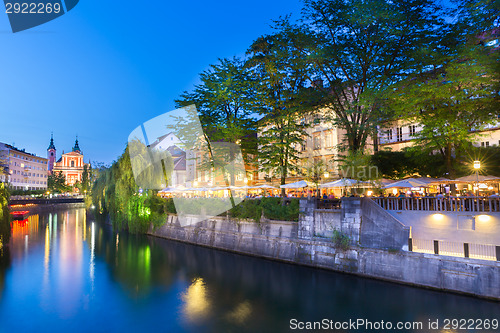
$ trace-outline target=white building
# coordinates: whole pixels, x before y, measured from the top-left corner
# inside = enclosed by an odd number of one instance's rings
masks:
[[[175,134],[171,133],[167,134],[157,138],[150,146],[151,149],[156,149],[160,151],[168,151],[172,157],[173,161],[173,169],[171,177],[169,180],[171,184],[164,184],[168,186],[186,185],[187,177],[187,161],[186,152],[178,147],[182,147],[182,144]]]
[[[43,190],[47,189],[48,173],[48,159],[36,156],[35,154],[27,153],[24,149],[22,150],[7,144],[0,143],[0,158],[4,167],[4,173],[0,180],[8,183],[12,189],[21,190]]]

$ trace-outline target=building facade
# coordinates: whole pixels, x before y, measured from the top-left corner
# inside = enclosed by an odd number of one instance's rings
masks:
[[[53,138],[51,138],[50,144],[47,150],[47,157],[50,173],[62,173],[64,176],[66,181],[66,185],[73,186],[77,183],[82,181],[83,174],[85,165],[89,166],[89,164],[84,163],[84,156],[79,146],[78,138],[76,139],[75,144],[71,151],[67,153],[63,153],[56,163],[57,151],[54,144]]]
[[[423,128],[417,121],[412,122],[410,121],[397,120],[383,125],[379,127],[378,134],[379,149],[382,150],[386,149],[394,151],[399,151],[407,147],[410,147],[414,145],[416,139]],[[487,125],[480,131],[470,130],[472,144],[477,147],[488,147],[498,145],[500,145],[500,119],[496,123]]]
[[[4,143],[0,143],[0,160],[2,161],[3,169],[3,173],[0,177],[0,181],[8,183],[11,188],[15,190],[43,190],[47,189],[48,173],[48,159],[37,156],[33,154]]]

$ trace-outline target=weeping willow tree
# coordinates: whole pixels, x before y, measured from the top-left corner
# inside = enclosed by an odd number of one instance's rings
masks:
[[[146,232],[151,224],[157,226],[164,220],[163,216],[164,212],[163,203],[156,195],[158,189],[168,183],[168,176],[171,172],[172,162],[170,154],[165,151],[151,150],[139,142],[130,142],[125,151],[111,167],[101,170],[92,188],[92,202],[97,215],[103,217],[109,217],[116,229],[126,229],[134,233]]]
[[[0,252],[6,243],[7,244],[10,238],[10,231],[11,233],[10,224],[10,217],[8,204],[9,194],[7,189],[4,183],[0,182]]]

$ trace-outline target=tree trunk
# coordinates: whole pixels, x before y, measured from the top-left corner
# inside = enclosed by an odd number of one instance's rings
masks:
[[[448,172],[450,178],[454,178],[455,176],[455,171],[453,167],[452,160],[452,146],[451,142],[448,142],[446,147],[445,148],[445,156],[446,168]]]

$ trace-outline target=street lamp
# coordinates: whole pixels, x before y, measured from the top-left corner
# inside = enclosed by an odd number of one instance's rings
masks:
[[[476,196],[479,196],[479,171],[481,167],[481,162],[479,160],[475,160],[477,161],[474,161],[473,166],[476,172],[476,187],[477,189]]]

